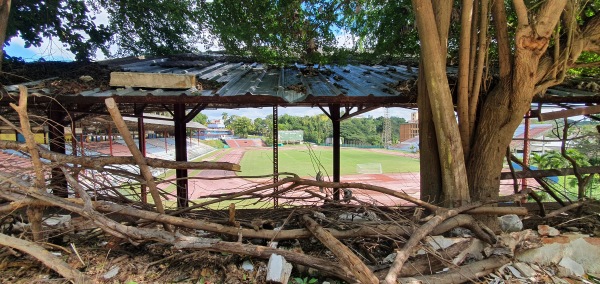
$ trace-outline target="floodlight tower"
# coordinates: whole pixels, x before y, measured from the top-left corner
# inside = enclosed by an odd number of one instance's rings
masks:
[[[391,123],[389,115],[389,109],[385,107],[384,114],[383,133],[383,140],[384,148],[389,149],[391,145],[392,141],[391,140]]]

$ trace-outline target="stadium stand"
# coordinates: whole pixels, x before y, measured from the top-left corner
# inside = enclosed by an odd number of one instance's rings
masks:
[[[231,148],[250,147],[263,147],[265,146],[264,142],[260,139],[227,139],[228,140],[225,140],[226,144]]]

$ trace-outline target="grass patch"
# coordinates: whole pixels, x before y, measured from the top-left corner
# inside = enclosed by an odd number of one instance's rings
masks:
[[[419,172],[419,161],[414,159],[361,149],[341,148],[341,163],[340,167],[341,175],[357,174],[356,167],[357,164],[373,163],[381,163],[383,173]],[[314,161],[311,161],[310,155],[308,149],[280,149],[279,156],[279,172],[290,172],[295,173],[302,177],[315,176],[315,171]],[[247,150],[240,163],[242,170],[238,175],[263,175],[272,173],[272,150],[257,150]],[[314,149],[315,158],[322,164],[330,175],[333,173],[333,159],[332,148],[323,148]]]
[[[224,147],[225,144],[220,140],[202,140],[201,143],[219,149],[225,148]]]

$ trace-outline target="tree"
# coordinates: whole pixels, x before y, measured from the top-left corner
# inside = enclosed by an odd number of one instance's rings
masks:
[[[201,124],[206,125],[208,120],[208,116],[207,115],[202,113],[198,113],[192,120],[192,121],[197,122]]]
[[[241,116],[232,116],[232,120],[229,126],[234,132],[236,136],[243,138],[247,138],[249,134],[253,132],[254,130],[254,126],[252,122],[249,118]]]
[[[6,33],[10,11],[11,4],[11,0],[0,0],[0,43],[3,43],[0,47],[0,71],[2,71],[2,64],[4,56],[4,44],[6,37]]]
[[[122,0],[118,1],[98,0],[98,6],[106,10],[109,16],[110,27],[114,35],[112,42],[118,47],[117,55],[121,56],[150,54],[155,55],[166,55],[197,51],[197,43],[202,42],[203,16],[203,1],[197,0]]]
[[[26,46],[40,46],[44,38],[51,39],[56,39],[61,43],[68,46],[69,50],[75,54],[77,60],[89,59],[98,48],[108,54],[108,49],[106,45],[112,34],[108,26],[95,24],[95,15],[86,1],[74,0],[48,1],[28,0],[13,1],[8,20],[8,25],[4,37],[0,36],[4,43],[17,35],[25,41]],[[2,1],[8,4],[12,1]]]
[[[583,51],[599,52],[596,41],[600,35],[600,16],[596,15],[598,1],[581,2],[564,0],[527,2],[514,0],[511,7],[506,2],[481,0],[472,9],[468,6],[473,1],[463,1],[460,26],[462,34],[460,38],[458,92],[458,125],[453,124],[453,109],[433,107],[431,111],[435,128],[431,133],[438,137],[437,146],[440,152],[441,177],[459,176],[456,171],[466,169],[470,197],[465,193],[462,197],[477,200],[488,200],[498,198],[499,178],[505,151],[511,141],[512,135],[530,106],[533,97],[547,88],[562,83],[570,67],[577,66],[577,59]],[[443,36],[450,20],[447,7],[443,8],[447,1],[413,1],[421,43],[424,72],[420,81],[426,82],[427,93],[432,106],[439,101],[451,98],[445,74],[445,67],[439,55],[447,42]],[[485,60],[491,45],[495,45],[499,70],[498,80],[488,82],[489,88],[482,88],[482,71],[487,64]],[[451,193],[454,188],[452,182],[442,181],[443,193]],[[444,143],[462,143],[462,147],[458,147],[444,153]],[[514,24],[508,25],[508,12],[512,7],[515,17]],[[495,33],[487,39],[491,19]],[[457,167],[444,167],[449,160],[454,161]],[[440,124],[451,126],[444,130]],[[460,161],[464,152],[464,166]],[[438,34],[430,33],[431,30],[438,30]]]

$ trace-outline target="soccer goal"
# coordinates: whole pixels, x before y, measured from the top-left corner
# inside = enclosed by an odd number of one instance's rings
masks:
[[[383,172],[381,163],[366,163],[364,164],[358,164],[356,165],[356,169],[357,173],[362,174],[382,174]]]

